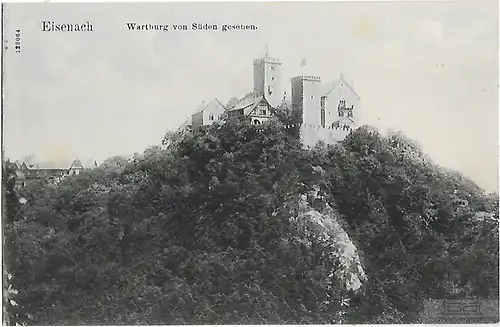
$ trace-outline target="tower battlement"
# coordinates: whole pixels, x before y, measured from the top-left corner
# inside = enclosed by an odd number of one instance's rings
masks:
[[[297,76],[291,79],[292,81],[292,82],[297,80],[301,80],[314,81],[321,82],[321,77],[308,75],[299,75],[301,76]]]
[[[282,64],[281,60],[279,58],[266,56],[266,57],[261,58],[257,59],[254,60],[254,64],[259,64],[257,63],[263,62],[275,64]]]

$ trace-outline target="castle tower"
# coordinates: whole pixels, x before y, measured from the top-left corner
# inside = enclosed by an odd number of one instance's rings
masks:
[[[292,78],[291,83],[292,88],[291,91],[292,110],[300,110],[302,119],[301,123],[308,125],[320,126],[322,122],[321,119],[321,96],[320,92],[321,78],[316,76],[299,76]]]
[[[280,105],[283,99],[283,94],[281,86],[281,66],[282,64],[280,60],[276,58],[269,57],[267,53],[267,46],[266,49],[266,54],[263,58],[254,60],[254,92],[264,96],[271,106],[276,107]]]

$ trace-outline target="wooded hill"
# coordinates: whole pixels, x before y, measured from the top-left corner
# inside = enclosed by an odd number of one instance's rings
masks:
[[[10,324],[63,325],[96,324],[232,324],[418,323],[424,300],[451,298],[498,299],[498,195],[486,193],[462,175],[435,165],[412,141],[400,134],[385,136],[366,126],[352,132],[344,141],[332,146],[319,145],[311,150],[303,149],[293,132],[278,121],[258,126],[236,121],[222,126],[212,126],[200,134],[167,135],[161,147],[151,148],[129,160],[113,157],[97,168],[66,179],[56,186],[33,180],[23,189],[15,190],[15,176],[8,162],[4,163],[4,257],[7,276],[4,281],[11,290],[5,300]]]

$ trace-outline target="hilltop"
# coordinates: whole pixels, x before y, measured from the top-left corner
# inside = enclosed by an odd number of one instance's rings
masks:
[[[261,125],[252,125],[244,121],[211,126],[197,133],[172,134],[165,137],[164,147],[152,148],[132,160],[105,165],[66,179],[56,186],[33,182],[17,193],[12,188],[14,176],[5,164],[3,185],[6,191],[7,217],[4,221],[6,265],[12,290],[8,306],[11,324],[247,324],[368,323],[421,323],[422,307],[426,299],[461,298],[498,299],[498,195],[486,193],[461,174],[435,165],[413,142],[401,134],[383,135],[366,126],[350,132],[344,140],[332,145],[320,144],[305,150],[293,131],[275,119]],[[17,199],[22,196],[27,200],[23,205]]]

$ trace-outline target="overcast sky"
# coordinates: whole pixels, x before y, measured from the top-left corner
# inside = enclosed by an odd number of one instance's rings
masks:
[[[324,80],[332,80],[342,73],[360,95],[363,121],[384,131],[388,128],[400,130],[420,143],[423,148],[437,163],[460,171],[488,190],[498,189],[497,161],[498,121],[498,2],[489,1],[437,2],[221,3],[199,3],[9,4],[5,6],[5,38],[8,42],[4,67],[4,143],[6,158],[19,159],[34,153],[40,161],[68,162],[74,158],[103,160],[109,156],[141,152],[149,145],[159,144],[165,132],[174,129],[205,101],[216,96],[225,104],[231,96],[242,96],[253,88],[253,59],[263,55],[265,44],[269,44],[269,54],[283,61],[283,85],[288,86],[290,77],[302,74],[320,75]],[[127,29],[126,22],[161,24],[190,24],[194,22],[216,24],[256,24],[258,31],[210,32],[206,31],[132,32]],[[41,20],[49,20],[58,23],[93,23],[94,33],[41,32]],[[21,30],[22,53],[14,53],[12,42],[16,28]],[[299,67],[303,57],[307,62],[306,68]]]

